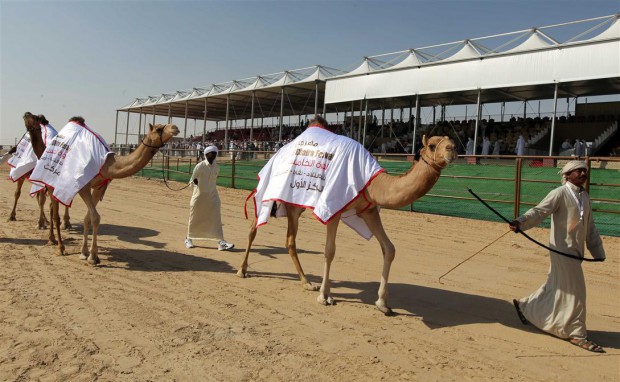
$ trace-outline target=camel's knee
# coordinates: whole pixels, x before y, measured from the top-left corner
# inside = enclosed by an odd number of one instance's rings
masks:
[[[383,246],[382,247],[382,252],[384,257],[386,261],[392,262],[394,260],[395,256],[395,248],[393,244],[389,243]]]

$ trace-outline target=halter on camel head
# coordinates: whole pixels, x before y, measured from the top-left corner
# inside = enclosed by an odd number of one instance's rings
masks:
[[[155,155],[156,151],[165,146],[165,144],[163,140],[163,135],[164,129],[166,125],[150,125],[152,129],[156,126],[162,126],[159,128],[155,128],[155,130],[158,134],[160,142],[160,146],[156,146],[150,145],[144,142],[144,137],[141,141],[141,145],[142,144],[147,147],[156,149],[152,151]]]
[[[441,170],[447,167],[448,165],[454,158],[449,158],[444,156],[445,164],[441,166],[437,161],[437,153],[440,146],[443,142],[446,146],[450,144],[454,145],[451,139],[446,136],[443,136],[438,143],[425,145],[420,154],[420,159],[425,162],[429,166],[438,170]],[[424,158],[428,148],[433,154],[432,158],[428,157]],[[426,143],[426,138],[427,137],[423,136],[423,142]],[[429,163],[427,159],[431,161],[433,163]]]

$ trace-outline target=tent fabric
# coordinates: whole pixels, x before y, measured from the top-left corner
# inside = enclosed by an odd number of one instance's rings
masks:
[[[512,54],[498,54],[456,62],[438,62],[404,70],[377,72],[362,76],[344,76],[326,81],[325,104],[347,102],[363,99],[372,99],[469,90],[534,85],[583,80],[620,77],[620,41],[612,40],[603,42],[573,44],[561,47],[550,47],[546,49]]]

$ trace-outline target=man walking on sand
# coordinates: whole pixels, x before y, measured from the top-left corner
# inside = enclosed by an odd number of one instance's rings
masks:
[[[219,166],[215,163],[218,151],[217,146],[208,146],[204,151],[206,159],[196,165],[193,171],[192,176],[190,181],[193,185],[193,192],[190,204],[190,212],[187,236],[185,240],[185,244],[186,248],[193,248],[194,246],[192,239],[203,240],[218,240],[218,250],[223,251],[232,249],[235,245],[225,241],[224,238],[221,217],[221,204],[218,192],[216,186],[216,181],[219,174]]]
[[[550,251],[550,268],[546,282],[535,292],[529,296],[513,302],[520,320],[525,324],[530,323],[542,330],[557,337],[569,340],[571,344],[592,352],[605,353],[604,349],[588,339],[586,327],[586,287],[581,261],[555,253]],[[536,206],[509,224],[510,229],[516,232],[520,230],[524,231],[540,224],[546,217],[551,216],[550,247],[561,252],[580,257],[584,257],[585,247],[597,259],[606,259],[602,241],[593,221],[589,195],[583,187],[588,178],[586,162],[573,160],[567,163],[560,171],[563,185],[553,190]]]

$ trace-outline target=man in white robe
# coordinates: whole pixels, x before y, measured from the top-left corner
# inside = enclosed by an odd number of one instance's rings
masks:
[[[473,155],[474,153],[474,142],[472,138],[470,136],[466,144],[466,155]]]
[[[483,139],[483,142],[481,155],[489,155],[491,142],[490,142],[489,138],[485,136]]]
[[[187,248],[194,248],[193,240],[218,240],[218,250],[223,251],[232,249],[235,245],[224,240],[221,218],[221,204],[218,192],[216,186],[216,181],[219,174],[219,166],[215,163],[218,151],[217,146],[208,146],[204,151],[206,159],[195,166],[190,181],[193,185],[193,193],[190,202],[190,212],[187,236],[185,240],[185,244]]]
[[[523,135],[520,134],[517,141],[515,148],[515,152],[518,156],[522,156],[526,154],[525,153],[526,143],[524,138]]]
[[[560,338],[569,340],[572,344],[591,351],[601,353],[605,352],[602,348],[587,338],[586,323],[586,286],[581,261],[555,253],[550,251],[550,267],[546,283],[530,296],[513,301],[519,317],[524,324],[530,323],[542,330]],[[585,247],[597,259],[606,259],[602,241],[593,221],[589,195],[583,187],[588,177],[586,162],[580,161],[570,161],[561,170],[563,185],[553,190],[536,206],[510,223],[509,228],[515,232],[519,229],[524,231],[540,224],[546,217],[551,216],[550,247],[561,252],[580,257],[584,257]]]
[[[494,143],[493,150],[492,154],[495,155],[500,155],[500,141],[498,138]]]

